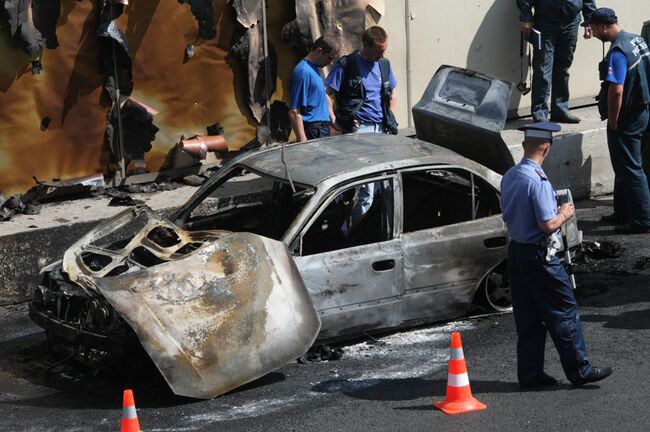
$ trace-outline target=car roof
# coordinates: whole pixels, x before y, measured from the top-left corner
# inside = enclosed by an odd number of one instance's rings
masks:
[[[348,134],[305,142],[284,145],[284,157],[292,180],[303,185],[316,185],[329,178],[341,175],[350,175],[356,172],[370,168],[377,170],[392,169],[428,164],[451,164],[464,166],[473,165],[469,160],[445,148],[410,137],[381,134]],[[281,146],[275,146],[247,156],[242,164],[249,167],[253,170],[276,178],[287,179],[286,171],[281,158]]]

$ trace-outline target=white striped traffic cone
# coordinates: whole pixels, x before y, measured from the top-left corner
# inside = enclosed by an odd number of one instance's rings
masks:
[[[128,389],[124,390],[123,397],[123,406],[120,432],[141,432],[138,419],[132,390]]]
[[[440,402],[436,402],[432,405],[447,414],[457,414],[486,409],[486,406],[472,396],[461,340],[460,333],[452,332],[451,350],[448,373],[447,391],[445,400]]]

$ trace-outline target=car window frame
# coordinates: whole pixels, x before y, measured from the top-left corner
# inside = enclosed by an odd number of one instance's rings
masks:
[[[204,201],[212,196],[216,190],[235,177],[246,171],[262,178],[266,178],[275,182],[296,186],[305,189],[307,194],[312,196],[316,194],[317,190],[316,186],[293,182],[286,179],[270,175],[251,168],[244,164],[236,164],[225,168],[227,170],[219,173],[217,178],[208,180],[211,184],[202,185],[177,211],[173,216],[173,220],[175,224],[182,227],[188,222],[193,211]],[[233,174],[239,170],[239,174]]]
[[[394,198],[397,207],[397,201],[399,200],[400,217],[399,220],[399,235],[408,234],[450,226],[454,226],[462,224],[472,223],[485,218],[476,218],[475,209],[476,196],[474,190],[475,183],[474,176],[478,176],[496,197],[500,205],[500,191],[496,188],[483,176],[478,173],[474,170],[460,165],[423,165],[425,166],[409,167],[398,170],[398,176],[400,194]],[[432,170],[461,170],[470,175],[470,180],[472,191],[472,208],[474,213],[470,219],[452,224],[412,231],[405,232],[403,228],[404,226],[404,217],[403,174],[411,172],[429,171]],[[486,216],[489,217],[499,216],[500,214]],[[397,195],[397,187],[393,192]]]
[[[288,245],[291,255],[295,257],[302,257],[313,256],[325,253],[330,253],[357,247],[366,247],[371,244],[376,244],[395,240],[398,236],[399,230],[397,226],[399,220],[401,222],[401,211],[398,210],[397,199],[398,190],[401,197],[401,184],[395,171],[372,175],[359,179],[359,178],[332,186],[312,212],[308,217],[304,218],[304,222],[293,239]],[[388,180],[392,182],[393,206],[393,217],[391,238],[377,243],[371,243],[363,245],[353,246],[315,254],[307,255],[302,254],[303,247],[302,242],[304,236],[322,213],[339,194],[355,186],[367,183]]]

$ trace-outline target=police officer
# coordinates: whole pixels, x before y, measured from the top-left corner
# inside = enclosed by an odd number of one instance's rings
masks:
[[[598,8],[587,21],[595,37],[603,41],[611,42],[610,48],[600,67],[602,84],[599,99],[599,108],[602,120],[607,119],[607,138],[611,161],[615,175],[614,194],[614,213],[603,218],[604,222],[616,223],[616,230],[623,233],[633,234],[650,232],[650,193],[646,177],[643,170],[641,152],[643,135],[648,126],[650,97],[650,51],[645,40],[639,36],[625,31],[621,29],[614,11],[608,8]]]
[[[611,367],[594,367],[587,357],[577,305],[567,273],[557,257],[549,255],[546,246],[547,235],[554,233],[568,220],[574,216],[573,204],[566,203],[558,207],[555,193],[541,165],[551,149],[552,133],[560,130],[559,125],[552,123],[536,123],[519,129],[525,131],[524,148],[524,159],[504,175],[501,186],[503,218],[511,239],[508,250],[508,265],[512,293],[513,309],[518,339],[517,345],[518,379],[521,387],[531,387],[557,385],[557,380],[543,372],[546,333],[549,333],[559,354],[563,369],[569,381],[576,386],[604,379],[612,373]]]

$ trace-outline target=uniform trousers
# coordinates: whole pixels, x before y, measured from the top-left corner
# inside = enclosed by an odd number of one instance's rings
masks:
[[[620,113],[616,131],[607,127],[607,140],[611,161],[615,176],[614,183],[614,213],[622,219],[637,226],[644,227],[650,227],[650,193],[647,180],[643,168],[641,148],[643,136],[648,126],[649,116],[648,105],[644,108]]]
[[[587,356],[577,305],[567,272],[557,257],[553,257],[549,263],[545,260],[546,250],[545,246],[518,243],[511,240],[508,250],[508,265],[512,294],[513,310],[517,331],[517,371],[519,383],[525,385],[535,381],[543,373],[546,334],[549,333],[559,354],[562,366],[566,376],[572,383],[578,383],[591,372],[592,366]]]

